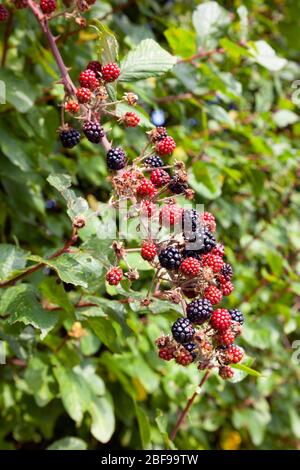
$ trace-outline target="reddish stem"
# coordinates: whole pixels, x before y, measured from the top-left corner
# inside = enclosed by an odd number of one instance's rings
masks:
[[[195,399],[199,394],[198,390],[202,387],[207,380],[209,376],[211,371],[207,370],[200,383],[196,390],[188,401],[185,407],[182,412],[181,412],[173,429],[170,435],[170,440],[173,442],[176,436],[190,409]]]

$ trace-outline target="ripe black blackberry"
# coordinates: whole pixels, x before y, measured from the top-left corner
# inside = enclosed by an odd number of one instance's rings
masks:
[[[186,242],[186,250],[190,252],[190,251],[198,254],[199,255],[204,252],[202,250],[204,247],[204,241],[206,237],[205,230],[206,230],[203,226],[199,225],[201,226],[197,227],[195,231],[190,231],[186,230],[183,232],[183,236]],[[194,257],[196,256],[192,255],[190,256]]]
[[[108,168],[112,170],[119,170],[123,169],[126,165],[126,155],[122,148],[118,147],[114,147],[116,148],[111,148],[107,153],[106,159]]]
[[[224,276],[226,280],[231,280],[231,279],[233,275],[233,270],[231,265],[227,263],[225,263],[221,269],[220,274]]]
[[[170,270],[174,270],[178,269],[181,263],[182,259],[181,255],[179,251],[176,247],[170,246],[160,251],[158,258],[159,256],[159,261],[162,267],[163,267]]]
[[[192,339],[195,333],[195,331],[191,323],[187,318],[183,318],[181,317],[176,320],[172,327],[172,333],[175,340],[180,343],[183,344],[191,342]]]
[[[199,261],[201,261],[201,255],[195,250],[184,249],[182,253],[183,258],[191,257],[197,259]]]
[[[187,307],[187,316],[189,320],[193,323],[199,324],[203,324],[205,322],[210,319],[211,315],[212,315],[213,309],[211,302],[207,299],[204,299],[200,298],[191,302]]]
[[[159,168],[165,165],[164,164],[163,160],[160,157],[156,155],[153,155],[145,159],[145,164],[147,167],[154,168]]]
[[[200,223],[200,217],[198,212],[194,209],[185,209],[182,214],[182,225],[183,231],[188,233],[193,232],[200,228],[201,224]]]
[[[93,143],[98,144],[105,134],[103,129],[97,121],[85,121],[83,125],[83,132],[89,141]]]
[[[209,230],[205,228],[204,230],[204,234],[202,246],[200,249],[200,253],[202,254],[206,254],[210,252],[216,245],[216,241],[214,236],[213,235]]]
[[[69,128],[61,130],[59,134],[59,137],[64,148],[72,148],[77,145],[80,141],[80,134],[76,129],[69,127]]]
[[[232,320],[241,324],[241,326],[244,322],[244,317],[242,313],[237,309],[233,309],[229,310],[229,312],[230,315]]]
[[[188,188],[188,184],[180,181],[179,182],[177,177],[173,177],[169,185],[169,188],[172,193],[177,194],[181,194],[185,192]]]

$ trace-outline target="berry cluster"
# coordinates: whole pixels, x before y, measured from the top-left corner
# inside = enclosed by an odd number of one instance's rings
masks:
[[[107,115],[115,117],[118,122],[123,124],[127,127],[134,127],[138,126],[140,122],[140,118],[136,112],[130,110],[121,116],[113,112],[108,99],[107,84],[118,79],[120,72],[119,66],[115,63],[110,63],[103,65],[97,61],[90,61],[87,65],[86,69],[81,72],[79,76],[79,87],[75,89],[71,96],[69,93],[66,100],[62,105],[65,111],[71,115],[76,115],[76,119],[82,123],[82,132],[89,141],[95,144],[100,144],[105,135],[103,129],[99,121],[99,117]],[[71,124],[64,124],[64,121],[59,129],[59,135],[62,145],[67,148],[72,148],[80,142],[80,137],[76,139],[73,138],[74,134],[78,132]],[[51,13],[55,7],[55,0],[41,0],[40,7],[44,13]],[[125,102],[131,106],[135,106],[138,98],[134,93],[125,93],[123,97],[119,102]],[[117,165],[113,163],[110,169],[121,170],[120,161]],[[73,145],[68,144],[71,140]],[[0,20],[1,18],[1,9],[0,11]]]
[[[155,278],[158,282],[154,295],[159,298],[183,305],[185,315],[177,319],[172,328],[172,335],[159,338],[157,342],[159,349],[159,357],[168,361],[174,358],[181,366],[196,361],[200,370],[217,367],[222,378],[231,378],[233,373],[229,364],[241,361],[244,352],[237,346],[233,345],[235,339],[241,332],[243,317],[240,311],[213,307],[221,302],[222,298],[229,295],[233,289],[232,279],[233,273],[231,265],[224,260],[225,251],[223,245],[217,242],[215,237],[216,223],[214,216],[208,212],[201,212],[191,208],[183,208],[178,205],[175,195],[183,194],[187,200],[193,199],[193,191],[189,188],[184,164],[175,160],[171,168],[166,160],[176,147],[175,142],[164,127],[157,127],[148,133],[149,143],[140,155],[130,163],[122,147],[112,148],[107,154],[107,167],[115,172],[112,178],[114,192],[111,202],[117,207],[120,200],[127,199],[131,205],[128,218],[139,214],[146,228],[146,239],[142,244],[140,253],[143,259],[149,262],[156,271]],[[126,249],[119,247],[116,253],[118,259],[126,259]],[[136,272],[131,269],[123,275],[132,280],[136,279]],[[168,228],[172,231],[160,239],[160,233]],[[151,298],[147,297],[143,305],[149,305]],[[157,230],[152,231],[156,222]],[[163,204],[157,204],[158,199]]]

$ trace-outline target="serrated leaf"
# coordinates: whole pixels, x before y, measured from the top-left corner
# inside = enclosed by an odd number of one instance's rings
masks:
[[[28,252],[25,251],[13,245],[5,244],[0,244],[0,280],[2,281],[12,277],[17,274],[17,273],[25,268]]]
[[[1,298],[0,303],[0,315],[10,315],[7,321],[9,324],[13,324],[17,322],[20,322],[26,325],[30,325],[40,330],[42,340],[54,327],[59,319],[57,312],[52,312],[44,310],[37,299],[35,291],[32,286],[26,284],[22,284],[7,289]]]
[[[138,80],[145,79],[151,77],[157,77],[161,76],[172,68],[176,63],[177,59],[161,47],[158,43],[151,39],[145,39],[136,48],[128,53],[123,60],[121,64],[121,72],[119,80],[128,82]]]

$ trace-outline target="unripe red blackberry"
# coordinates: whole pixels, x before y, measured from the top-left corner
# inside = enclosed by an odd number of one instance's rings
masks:
[[[203,225],[207,226],[208,228],[211,232],[215,232],[216,228],[216,221],[214,215],[209,212],[202,212],[200,216],[200,220],[202,221]]]
[[[186,366],[192,363],[194,359],[193,354],[188,351],[185,349],[183,348],[176,354],[175,359],[176,363],[177,363],[183,366]]]
[[[156,246],[154,243],[146,241],[144,241],[141,250],[141,254],[142,258],[148,261],[152,261],[155,257],[157,253]]]
[[[206,299],[199,298],[195,300],[188,304],[187,309],[187,318],[193,323],[199,324],[203,324],[205,322],[210,319],[211,315],[212,315],[213,309],[212,305],[210,301]]]
[[[152,155],[152,156],[146,158],[144,162],[146,167],[153,168],[158,168],[164,166],[164,162],[163,161],[160,157],[156,155]]]
[[[234,345],[230,345],[226,350],[226,356],[229,362],[234,364],[238,363],[242,360],[244,356],[244,351],[239,347]]]
[[[234,376],[234,372],[232,368],[229,366],[221,366],[219,369],[219,373],[220,377],[226,380],[232,378]]]
[[[120,70],[119,66],[115,63],[109,63],[103,66],[102,67],[102,77],[104,81],[108,82],[112,82],[116,80],[119,76],[120,74]]]
[[[140,117],[134,112],[127,112],[122,118],[122,120],[127,127],[137,127],[140,122]]]
[[[153,170],[150,176],[150,179],[153,184],[157,187],[159,188],[167,184],[170,180],[170,175],[164,170],[160,168],[156,168],[158,169]]]
[[[0,3],[0,22],[6,22],[8,20],[9,16],[9,12],[2,3],[1,5]]]
[[[95,90],[100,85],[99,81],[96,76],[95,72],[94,72],[91,70],[88,69],[83,71],[80,74],[79,80],[81,87],[85,88],[89,88],[91,90]]]
[[[145,200],[141,202],[141,216],[146,216],[149,218],[150,218],[155,214],[156,210],[156,205],[152,202],[148,200]]]
[[[203,256],[202,261],[203,266],[207,266],[211,268],[212,269],[214,273],[219,273],[222,268],[224,263],[222,257],[210,253],[208,254]]]
[[[157,142],[155,148],[158,154],[162,156],[164,156],[171,155],[175,149],[176,148],[176,144],[173,138],[169,136],[168,136],[163,139]]]
[[[156,193],[157,192],[155,187],[151,181],[145,178],[143,178],[139,184],[137,188],[137,195],[142,198],[152,198]]]
[[[72,148],[77,145],[80,141],[80,133],[76,130],[75,129],[70,127],[65,127],[67,128],[62,129],[59,134],[59,137],[64,148]]]
[[[224,263],[224,264],[220,272],[220,273],[227,281],[231,280],[231,279],[233,275],[233,271],[232,266],[228,263]]]
[[[185,275],[187,277],[195,277],[200,274],[201,268],[201,263],[196,259],[192,257],[187,257],[181,264],[179,269],[181,273]]]
[[[56,7],[57,7],[56,0],[40,0],[40,7],[43,13],[48,14],[50,14],[55,11]]]
[[[186,318],[180,317],[175,322],[172,327],[172,332],[174,339],[178,342],[182,344],[188,343],[192,340],[195,333],[195,331],[190,321]]]
[[[119,170],[123,169],[126,165],[126,155],[123,149],[119,147],[112,147],[107,153],[106,159],[107,165],[110,170]]]
[[[230,316],[231,314],[232,321],[240,323],[242,325],[244,322],[244,318],[243,313],[236,309],[231,309],[230,311],[229,309]]]
[[[173,355],[172,351],[171,351],[167,348],[161,348],[158,353],[159,357],[164,360],[169,361],[172,359],[173,359]]]
[[[211,251],[212,254],[217,255],[223,257],[225,253],[224,245],[222,243],[218,243]]]
[[[64,106],[66,111],[72,114],[77,114],[80,108],[79,104],[75,101],[73,100],[69,100]]]
[[[28,7],[28,1],[26,0],[12,0],[12,2],[17,9],[23,9]]]
[[[162,267],[163,267],[169,270],[177,270],[181,264],[182,258],[179,251],[176,247],[172,246],[170,246],[162,250],[159,254],[159,261]]]
[[[213,306],[219,303],[222,299],[223,295],[222,293],[217,287],[213,286],[210,286],[206,288],[204,292],[204,298],[209,299]]]
[[[214,311],[211,317],[211,324],[214,329],[220,332],[223,332],[229,328],[232,322],[231,317],[229,313],[226,309],[219,308]]]
[[[162,207],[160,211],[159,218],[161,224],[165,226],[173,226],[174,224],[178,224],[181,221],[183,210],[181,207],[175,204],[167,204]]]
[[[57,8],[57,4],[56,0],[40,0],[40,7],[43,13],[45,14],[49,14],[53,13],[56,9]]]
[[[224,296],[229,296],[232,292],[234,289],[234,287],[230,280],[225,282],[226,283],[221,284],[221,289]]]
[[[79,102],[83,104],[89,102],[92,96],[92,93],[90,89],[89,88],[81,87],[76,89],[76,96]]]
[[[86,69],[91,70],[95,73],[96,77],[98,76],[98,73],[101,73],[102,67],[100,62],[96,61],[90,61],[87,66]]]
[[[217,338],[218,342],[222,345],[226,345],[227,346],[231,345],[234,341],[235,340],[235,336],[234,333],[229,330],[225,330],[225,331],[219,334]]]
[[[98,144],[104,136],[105,134],[103,129],[99,123],[100,122],[94,121],[85,121],[83,125],[83,132],[89,141],[93,143]]]
[[[123,272],[121,268],[119,267],[113,267],[107,272],[106,277],[107,282],[111,285],[118,285],[121,280],[122,280],[123,276]]]

